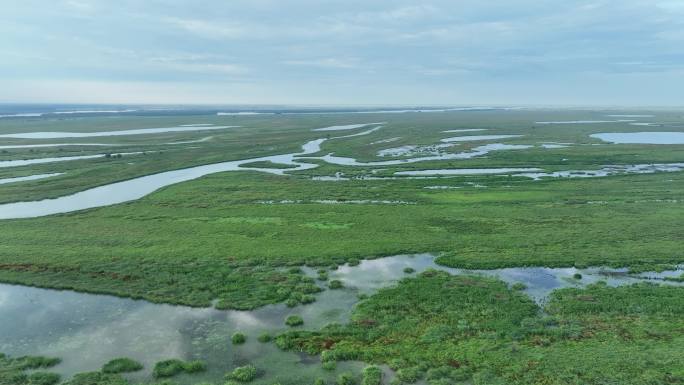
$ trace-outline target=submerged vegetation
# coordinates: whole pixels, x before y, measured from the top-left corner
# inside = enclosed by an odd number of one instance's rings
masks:
[[[187,373],[194,373],[206,370],[206,364],[201,361],[184,361],[177,359],[170,359],[162,361],[156,363],[154,367],[153,374],[154,378],[162,378],[174,376],[184,372]]]

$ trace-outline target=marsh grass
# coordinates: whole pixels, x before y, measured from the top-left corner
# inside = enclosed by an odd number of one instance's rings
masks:
[[[323,363],[341,360],[359,360],[375,364],[385,363],[395,370],[401,383],[411,383],[425,378],[431,384],[449,384],[468,380],[477,385],[502,384],[514,385],[547,384],[550,380],[562,378],[572,383],[595,385],[610,383],[637,385],[652,383],[674,383],[684,380],[684,336],[683,309],[684,287],[664,286],[649,283],[617,287],[595,284],[584,289],[570,288],[553,291],[544,312],[525,295],[508,288],[506,284],[495,279],[477,276],[452,276],[444,272],[428,270],[414,278],[404,278],[396,287],[384,289],[356,306],[350,324],[329,326],[317,331],[291,331],[276,337],[276,344],[281,348],[322,354]],[[528,365],[541,354],[545,364]]]
[[[143,369],[143,365],[137,361],[127,358],[116,358],[106,363],[102,368],[102,372],[107,373],[121,373],[132,372],[137,371]]]
[[[201,361],[184,361],[177,359],[170,359],[162,361],[156,363],[153,370],[153,376],[156,378],[161,378],[172,377],[184,372],[190,374],[200,372],[206,370],[206,364]]]

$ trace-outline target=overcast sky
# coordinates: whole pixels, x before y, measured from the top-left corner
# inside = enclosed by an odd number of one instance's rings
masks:
[[[3,0],[0,16],[0,102],[171,103],[378,104],[437,104],[684,105],[684,0],[490,0],[399,1],[377,0],[144,0]]]

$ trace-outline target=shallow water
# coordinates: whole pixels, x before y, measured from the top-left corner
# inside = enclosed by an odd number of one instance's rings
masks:
[[[521,137],[523,135],[474,135],[472,136],[465,136],[453,137],[441,139],[441,141],[446,143],[455,142],[481,141],[490,140],[504,139],[509,138]]]
[[[48,178],[50,177],[62,175],[64,173],[51,173],[47,174],[39,174],[27,176],[0,179],[0,184],[6,184],[25,181],[38,180]]]
[[[311,131],[332,131],[351,130],[353,129],[365,127],[371,125],[380,125],[385,123],[383,122],[377,122],[375,123],[352,124],[348,125],[338,125],[321,128],[314,129]]]
[[[185,125],[183,126],[158,128],[138,129],[94,132],[34,132],[24,133],[2,134],[0,138],[40,139],[72,138],[115,136],[138,135],[161,133],[176,132],[198,131],[203,130],[214,130],[238,127],[239,126],[191,126]]]
[[[89,143],[53,143],[49,144],[34,144],[12,145],[0,145],[0,149],[12,149],[33,148],[59,147],[66,146],[119,146],[115,144]]]
[[[546,178],[584,178],[603,177],[616,175],[633,174],[650,174],[660,172],[676,172],[684,170],[684,163],[671,163],[667,164],[650,164],[628,165],[611,165],[595,170],[571,170],[551,172],[544,172],[522,173],[516,174],[513,176],[521,176],[531,178],[535,180]]]
[[[531,172],[542,171],[542,169],[536,168],[482,168],[480,169],[442,169],[428,170],[406,171],[395,172],[394,175],[409,175],[413,176],[430,175],[474,175],[497,174],[502,174],[524,172]]]
[[[591,137],[617,144],[684,144],[684,132],[634,132],[632,133],[599,133],[590,135]]]
[[[535,122],[535,124],[549,125],[550,124],[592,124],[611,123],[615,123],[636,122],[632,119],[621,119],[619,120],[586,120],[564,121],[545,121]]]
[[[411,267],[418,273],[433,268],[456,274],[482,274],[496,277],[510,284],[521,282],[527,285],[525,292],[540,303],[556,288],[584,285],[602,280],[614,286],[682,274],[679,270],[630,276],[622,269],[589,268],[585,269],[532,267],[489,270],[468,270],[448,268],[436,265],[432,254],[396,256],[363,261],[357,266],[345,265],[329,272],[329,278],[344,281],[345,289],[327,290],[316,295],[317,302],[289,309],[284,305],[269,305],[253,311],[225,311],[208,308],[195,308],[158,304],[116,297],[0,284],[0,352],[16,355],[45,355],[61,357],[62,361],[54,370],[66,377],[78,372],[96,370],[113,357],[127,356],[143,363],[147,369],[131,377],[137,380],[149,380],[151,369],[155,361],[171,358],[206,360],[210,369],[205,373],[177,378],[182,384],[221,380],[224,373],[248,362],[267,372],[258,383],[297,378],[304,383],[312,383],[314,378],[321,376],[331,380],[339,372],[350,369],[358,373],[363,365],[355,362],[339,364],[336,372],[322,372],[317,358],[279,350],[272,344],[262,344],[255,340],[263,332],[277,334],[288,329],[283,322],[286,317],[293,314],[301,315],[305,321],[304,329],[317,329],[331,322],[347,323],[359,293],[372,295],[379,289],[393,285],[402,278],[415,275],[404,274],[404,268]],[[247,344],[235,346],[230,343],[230,336],[238,330],[248,336]],[[315,276],[314,269],[304,268],[306,274]],[[583,274],[581,280],[573,279],[575,273]]]
[[[49,163],[77,160],[92,159],[105,157],[105,154],[98,154],[94,155],[69,156],[61,157],[53,157],[32,159],[20,160],[14,160],[0,161],[0,168],[16,167],[29,165]]]

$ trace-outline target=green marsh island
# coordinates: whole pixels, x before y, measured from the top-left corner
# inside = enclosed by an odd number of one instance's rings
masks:
[[[122,109],[118,112],[56,114],[47,107],[43,115],[0,117],[0,385],[237,385],[371,385],[684,384],[684,110],[635,110],[500,108],[442,108],[413,110],[228,110],[208,107],[171,110]]]

